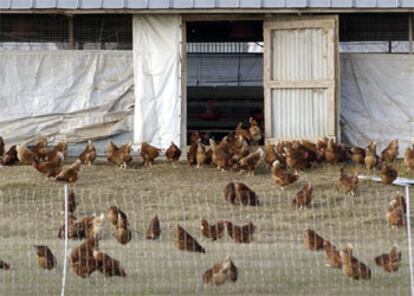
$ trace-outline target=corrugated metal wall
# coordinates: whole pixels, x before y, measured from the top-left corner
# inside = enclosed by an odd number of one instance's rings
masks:
[[[328,134],[328,118],[327,91],[322,89],[278,89],[272,91],[272,129],[274,138],[313,138]]]
[[[298,81],[321,80],[327,79],[327,45],[326,34],[323,29],[303,29],[301,30],[279,30],[273,31],[272,37],[273,41],[273,53],[272,60],[277,62],[272,62],[272,80],[293,81]]]
[[[172,9],[196,9],[227,8],[324,8],[409,8],[414,7],[414,0],[0,0],[0,9],[43,9],[50,8],[73,9]]]

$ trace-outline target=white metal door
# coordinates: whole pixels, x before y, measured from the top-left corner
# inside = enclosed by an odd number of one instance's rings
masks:
[[[264,21],[264,77],[266,140],[272,142],[283,139],[299,139],[303,138],[312,139],[325,136],[335,138],[338,134],[337,121],[338,107],[338,87],[337,83],[339,74],[337,66],[338,55],[337,16],[313,16],[309,17],[296,17],[268,20]]]

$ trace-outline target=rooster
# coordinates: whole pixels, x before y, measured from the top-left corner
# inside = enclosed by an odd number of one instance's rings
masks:
[[[83,151],[80,155],[79,158],[81,161],[81,163],[86,165],[91,166],[96,159],[97,153],[96,154],[96,149],[91,140],[88,140],[88,143]]]
[[[201,231],[203,236],[212,240],[213,241],[223,237],[225,228],[224,222],[220,220],[217,224],[211,225],[205,219],[201,219]]]
[[[81,161],[79,160],[80,159],[76,160],[74,164],[71,165],[68,169],[64,170],[61,171],[55,178],[56,181],[58,181],[72,184],[76,182],[78,179],[80,169],[81,165]]]
[[[396,139],[390,142],[386,148],[382,151],[381,156],[381,161],[386,162],[394,162],[394,161],[397,157],[399,153],[399,141]]]
[[[294,174],[287,172],[289,171],[283,170],[280,166],[280,162],[277,160],[273,163],[272,168],[272,177],[275,182],[280,188],[282,190],[289,185],[295,182],[299,179],[299,175],[297,171],[296,170]]]
[[[351,244],[347,244],[346,246],[340,253],[342,265],[342,270],[344,275],[351,278],[356,280],[361,279],[369,280],[371,277],[371,270],[363,263],[353,256],[352,252],[353,248]]]
[[[205,253],[205,249],[183,228],[178,224],[177,223],[175,245],[179,250],[186,251],[194,252]]]
[[[127,164],[131,162],[132,158],[131,154],[130,156],[132,143],[128,143],[120,146],[120,147],[116,146],[112,141],[109,141],[108,152],[108,156],[107,158],[109,162],[117,164],[120,168],[127,168]]]
[[[22,164],[31,165],[34,163],[32,162],[38,162],[39,160],[39,159],[36,154],[31,151],[31,150],[27,148],[23,145],[17,145],[16,150],[18,159]]]
[[[293,198],[292,204],[293,206],[298,208],[301,210],[306,207],[311,203],[312,197],[313,188],[312,184],[308,182],[304,185],[303,189],[299,191],[294,199]]]
[[[307,228],[305,232],[305,240],[304,244],[306,248],[312,251],[319,251],[324,249],[324,242],[325,240],[317,233],[313,230],[309,228]]]
[[[145,239],[150,240],[155,240],[159,238],[161,233],[160,221],[156,214],[154,214],[151,220],[150,224],[146,233]]]
[[[242,183],[236,182],[231,182],[226,185],[224,191],[224,196],[227,201],[234,205],[238,205],[242,204],[243,205],[258,206],[260,205],[257,194],[246,185]]]
[[[343,166],[340,170],[339,187],[342,192],[349,194],[353,196],[354,196],[358,186],[358,175],[356,172],[352,175],[347,175]]]
[[[93,250],[93,257],[96,261],[96,269],[107,277],[118,276],[122,277],[126,277],[127,275],[125,271],[121,266],[120,262],[118,260],[114,259],[105,253],[101,252],[102,251]]]
[[[206,283],[210,283],[219,286],[223,284],[228,281],[236,282],[238,278],[238,269],[232,261],[228,255],[224,260],[220,262],[215,264],[212,268],[207,270],[203,275],[203,281]]]
[[[375,258],[375,261],[378,266],[383,268],[385,272],[395,272],[399,270],[401,259],[401,253],[398,249],[397,246],[393,246],[393,247],[390,252],[390,253],[383,254]]]
[[[144,160],[144,163],[145,167],[149,167],[153,165],[155,160],[159,155],[159,154],[161,151],[161,149],[156,148],[145,142],[143,142],[141,146],[141,156]]]
[[[57,261],[51,250],[46,246],[44,245],[34,245],[38,258],[38,264],[40,268],[49,270],[53,269],[56,265]]]
[[[176,166],[179,161],[181,154],[182,153],[180,149],[173,143],[175,142],[171,142],[171,144],[169,148],[165,151],[165,156],[166,154],[167,161],[175,165]]]
[[[55,177],[61,173],[62,169],[62,165],[64,158],[63,154],[59,151],[55,159],[49,161],[41,162],[41,163],[34,161],[32,165],[36,170],[43,174],[48,178],[51,177]]]
[[[250,243],[253,239],[253,235],[256,229],[256,227],[250,220],[248,224],[242,226],[232,225],[234,224],[229,221],[225,221],[224,223],[227,229],[227,232],[230,237],[237,243]]]

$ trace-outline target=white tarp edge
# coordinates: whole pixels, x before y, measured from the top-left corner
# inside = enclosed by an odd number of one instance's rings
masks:
[[[124,135],[132,132],[133,124],[133,107],[134,103],[132,57],[131,52],[102,51],[14,51],[0,53],[0,100],[1,104],[0,113],[0,133],[9,145],[17,143],[30,143],[37,141],[39,134],[45,135],[50,139],[61,140],[65,135],[70,143],[82,142],[90,138],[94,140],[104,139],[98,152],[103,153],[106,148],[106,139]]]
[[[379,150],[384,148],[390,140],[396,138],[400,140],[400,156],[414,137],[414,56],[406,55],[374,54],[341,54],[341,121],[343,140],[349,141],[351,144],[365,147],[370,140],[376,140]]]
[[[180,54],[181,50],[181,17],[174,15],[163,15],[159,16],[147,15],[133,15],[133,55],[135,90],[135,94],[134,143],[138,145],[145,141],[159,148],[168,148],[172,140],[176,145],[180,145],[181,101],[181,82],[180,78],[181,64]]]

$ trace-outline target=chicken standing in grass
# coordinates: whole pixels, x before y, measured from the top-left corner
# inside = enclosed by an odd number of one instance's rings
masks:
[[[397,246],[393,246],[393,247],[389,253],[382,254],[374,259],[376,263],[379,267],[382,267],[385,272],[395,272],[399,270],[402,254],[401,256],[401,251],[399,251]]]
[[[378,159],[378,157],[376,154],[376,144],[375,142],[371,142],[366,148],[365,151],[365,155],[364,162],[368,172],[370,172],[376,167]]]
[[[248,224],[242,226],[238,226],[229,221],[225,221],[225,227],[226,225],[228,235],[237,243],[250,243],[253,239],[253,235],[256,229],[256,227],[250,220]]]
[[[122,218],[120,213],[118,213],[118,217],[117,221],[115,237],[118,242],[123,245],[127,244],[132,238],[132,233],[128,228],[128,223],[127,219],[124,219]]]
[[[297,181],[299,177],[299,174],[296,170],[293,174],[287,171],[288,170],[283,170],[280,166],[280,162],[277,160],[273,163],[272,168],[272,177],[275,182],[280,188],[282,190],[286,187],[293,183]]]
[[[69,264],[70,270],[82,278],[86,278],[97,269],[97,263],[93,255],[94,250],[98,247],[98,240],[95,238],[89,238],[83,242],[83,243],[71,250],[69,257]]]
[[[43,160],[47,158],[48,154],[48,144],[47,139],[43,136],[41,136],[37,144],[32,148],[32,152],[36,155],[39,160]]]
[[[196,142],[194,143],[192,143],[187,153],[187,161],[189,166],[196,164],[196,154],[197,156],[198,143]]]
[[[196,158],[197,168],[200,168],[204,166],[206,162],[207,158],[207,155],[205,147],[201,142],[201,140],[200,139],[197,143],[197,144]]]
[[[220,221],[216,224],[210,225],[205,219],[201,219],[201,231],[203,236],[212,240],[213,241],[223,237],[225,228],[225,223],[222,221]]]
[[[7,270],[11,269],[10,268],[10,264],[9,264],[2,260],[0,260],[0,269]]]
[[[91,166],[96,159],[97,153],[96,154],[96,149],[91,140],[88,140],[88,143],[81,154],[80,154],[79,158],[81,161],[81,163],[86,165]]]
[[[353,256],[353,248],[351,244],[347,244],[345,248],[340,252],[342,265],[342,270],[344,275],[351,278],[356,280],[361,279],[369,280],[371,277],[371,270],[363,263]]]
[[[48,160],[49,160],[55,159],[57,153],[59,152],[63,153],[64,157],[64,159],[67,159],[68,149],[68,144],[66,138],[65,139],[65,140],[55,145],[52,150],[48,152]]]
[[[206,283],[210,283],[219,286],[223,284],[228,281],[236,282],[238,278],[238,269],[232,261],[228,255],[224,260],[218,263],[214,264],[214,266],[206,271],[203,275],[203,281]]]
[[[93,257],[96,261],[96,269],[100,272],[106,277],[118,276],[122,277],[126,277],[127,275],[125,271],[121,266],[120,262],[118,260],[114,259],[107,254],[103,252],[95,250],[93,250]]]
[[[404,153],[404,162],[403,160],[404,165],[406,168],[407,172],[410,171],[410,172],[414,171],[414,144],[413,142],[411,147],[407,147]]]
[[[252,141],[251,140],[251,135],[248,129],[244,129],[243,127],[243,123],[241,122],[240,121],[236,128],[235,133],[235,137],[238,138],[240,136],[245,140],[248,142]]]
[[[386,148],[382,151],[381,156],[381,161],[386,162],[394,162],[394,161],[397,157],[399,153],[399,143],[398,139],[395,139],[390,142]]]
[[[132,160],[132,156],[130,155],[131,151],[132,143],[128,143],[120,146],[120,147],[116,146],[112,141],[109,141],[108,152],[108,156],[107,158],[109,162],[114,163],[120,167],[121,168],[127,168],[128,162],[129,164]]]
[[[9,149],[5,154],[3,158],[0,162],[0,164],[6,166],[10,166],[16,164],[18,161],[18,154],[16,148],[18,146],[14,145],[9,148]]]
[[[312,251],[319,251],[324,249],[324,242],[325,240],[317,233],[313,230],[309,228],[307,228],[305,232],[305,239],[304,244],[306,248]]]
[[[147,167],[153,166],[156,158],[158,157],[161,151],[161,149],[156,148],[145,142],[143,142],[141,146],[141,152],[140,154],[141,156],[144,160],[144,166]]]
[[[340,170],[339,187],[342,192],[349,194],[352,196],[354,196],[358,187],[358,181],[359,183],[358,176],[358,175],[355,171],[353,175],[347,175],[343,166]]]
[[[51,250],[48,247],[44,245],[33,245],[36,249],[36,251],[38,259],[38,264],[40,268],[49,270],[53,269],[56,265],[57,261]]]
[[[387,209],[386,217],[387,219],[388,225],[392,227],[406,227],[407,223],[406,218],[406,203],[404,197],[403,197],[397,192],[396,196],[391,200]]]
[[[109,221],[115,226],[119,225],[118,224],[118,220],[121,219],[123,220],[123,224],[128,226],[129,225],[127,216],[122,210],[115,206],[110,206],[110,207],[107,212],[106,216]]]
[[[247,171],[248,175],[252,175],[252,177],[255,173],[255,171],[260,164],[262,157],[263,159],[264,154],[263,150],[260,148],[255,152],[251,153],[241,159],[240,159],[238,167],[243,171]]]
[[[34,161],[32,165],[35,169],[46,176],[46,178],[53,177],[55,177],[61,173],[64,157],[62,153],[58,152],[56,155],[56,159],[39,163],[39,162]]]
[[[333,268],[342,268],[342,264],[341,257],[340,253],[336,248],[330,241],[324,240],[323,245],[325,252],[327,262],[327,266]]]
[[[74,164],[73,164],[68,168],[66,170],[62,170],[55,178],[56,181],[63,182],[71,184],[73,184],[78,180],[80,168],[81,166],[81,162],[78,158],[78,160],[76,160]]]
[[[274,150],[274,146],[269,143],[266,143],[264,150],[264,161],[267,167],[270,168],[271,168],[274,162],[274,161],[278,160],[277,155]]]
[[[249,120],[250,128],[249,126],[249,131],[251,139],[251,144],[256,145],[258,144],[262,137],[262,134],[257,122],[253,117],[250,117]]]
[[[176,166],[180,159],[181,153],[182,153],[178,146],[175,145],[172,141],[170,146],[165,152],[166,157],[168,162],[169,162]]]
[[[310,184],[309,182],[304,185],[303,189],[299,191],[294,199],[293,198],[292,205],[295,207],[301,210],[306,207],[308,207],[311,202],[312,198],[313,187],[311,183]]]
[[[392,167],[385,162],[383,162],[383,166],[381,170],[380,175],[382,183],[386,185],[390,185],[397,179],[398,175],[398,174],[397,170]]]
[[[177,223],[176,234],[175,245],[179,250],[193,252],[205,253],[205,249],[197,242],[195,238],[194,238],[183,228],[178,224]]]
[[[150,240],[155,240],[159,238],[161,233],[161,231],[160,222],[158,217],[155,213],[152,218],[149,226],[146,233],[145,239]]]
[[[352,156],[351,154],[351,159],[354,163],[359,164],[364,164],[365,155],[365,151],[363,148],[359,147],[353,147],[351,150]]]
[[[242,183],[238,182],[231,182],[226,185],[224,191],[224,198],[232,204],[235,205],[243,205],[258,206],[260,205],[259,200],[257,194],[246,185]]]
[[[17,145],[16,148],[18,160],[20,161],[20,163],[27,165],[32,165],[34,161],[35,162],[38,162],[39,160],[38,156],[29,149],[23,145]]]

